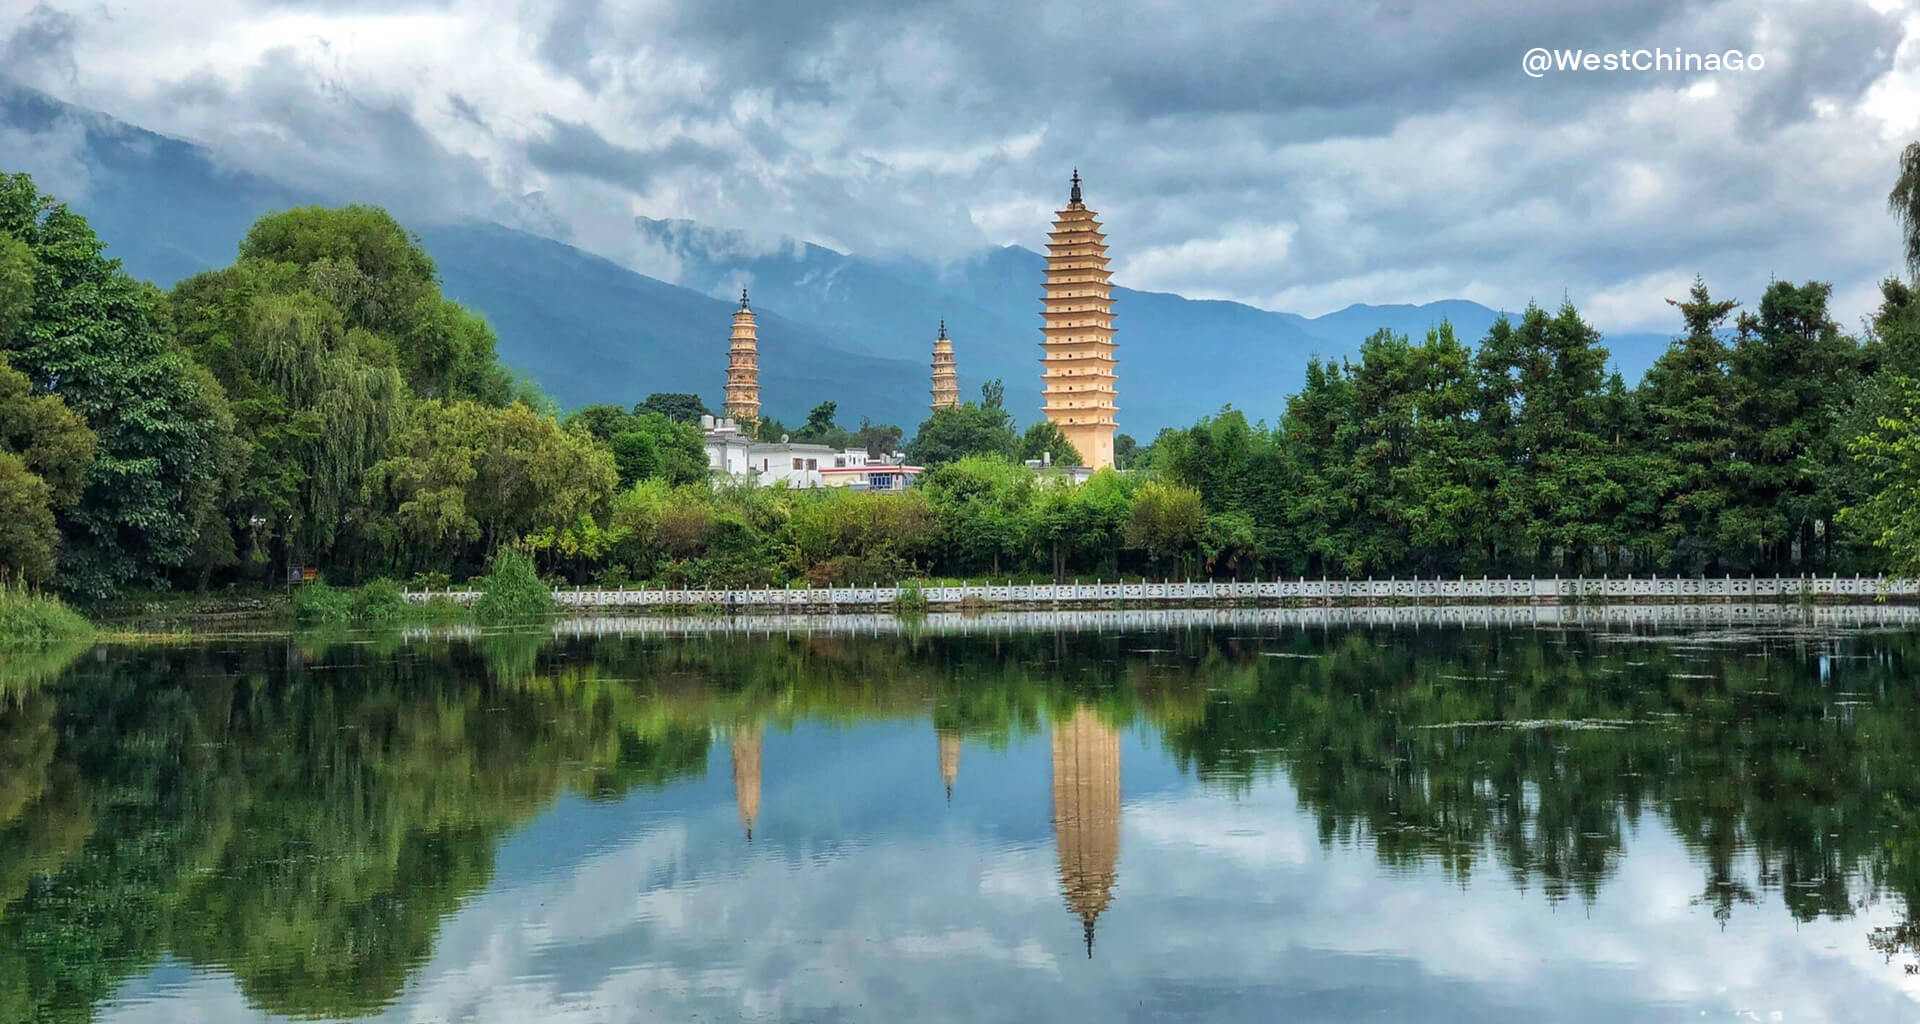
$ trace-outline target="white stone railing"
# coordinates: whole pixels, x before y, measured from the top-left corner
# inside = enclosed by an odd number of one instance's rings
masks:
[[[1423,604],[1678,601],[1747,601],[1806,597],[1841,602],[1920,598],[1920,581],[1879,577],[1802,576],[1798,577],[1652,577],[1584,578],[1422,578],[1151,582],[1145,580],[1065,584],[973,584],[915,587],[794,587],[722,590],[658,588],[557,588],[552,595],[561,607],[589,609],[715,608],[743,611],[809,610],[892,606],[914,591],[932,609],[973,604],[1038,607],[1290,602]],[[417,605],[436,598],[467,606],[480,597],[476,589],[408,590],[406,598]]]
[[[689,635],[722,632],[759,634],[804,633],[887,635],[907,630],[937,633],[1012,633],[1038,630],[1116,632],[1211,627],[1278,628],[1526,628],[1549,627],[1626,629],[1680,626],[1737,631],[1731,635],[1751,636],[1744,630],[1777,626],[1833,628],[1910,628],[1920,623],[1920,608],[1913,605],[1851,604],[1801,606],[1797,603],[1644,603],[1599,605],[1557,604],[1350,606],[1239,608],[1141,608],[1122,610],[996,610],[973,614],[940,611],[911,622],[886,612],[824,614],[757,612],[731,617],[688,615],[594,615],[555,619],[550,628],[554,636],[575,637],[634,634]],[[404,634],[414,639],[434,637],[472,638],[481,634],[479,627],[463,625],[410,627]]]

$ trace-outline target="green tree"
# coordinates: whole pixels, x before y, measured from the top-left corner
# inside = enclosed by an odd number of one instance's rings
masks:
[[[904,443],[903,429],[896,425],[875,423],[869,418],[863,417],[859,428],[848,437],[848,447],[864,450],[877,457],[900,451]]]
[[[1143,550],[1156,569],[1183,562],[1196,548],[1201,538],[1205,517],[1200,495],[1190,488],[1161,481],[1148,481],[1135,492],[1125,535],[1127,545]]]
[[[1731,472],[1739,498],[1721,517],[1727,544],[1762,571],[1817,571],[1825,566],[1832,549],[1834,516],[1845,500],[1839,487],[1845,443],[1837,431],[1862,366],[1862,352],[1854,339],[1843,335],[1828,314],[1829,285],[1817,281],[1798,286],[1777,280],[1764,292],[1758,315],[1742,315],[1729,360],[1734,451]]]
[[[16,319],[4,348],[14,368],[27,376],[37,391],[54,393],[98,435],[98,449],[79,502],[55,517],[63,537],[57,578],[64,590],[90,597],[106,597],[135,582],[164,585],[167,571],[186,562],[195,547],[201,527],[195,513],[220,486],[219,458],[225,443],[220,435],[219,397],[208,393],[169,342],[157,292],[127,277],[83,219],[38,190],[26,174],[0,178],[0,236],[13,240],[9,261],[17,267],[19,243],[29,250],[33,271],[32,302]]]
[[[1894,187],[1889,193],[1888,204],[1903,234],[1904,256],[1910,274],[1920,277],[1920,142],[1907,144],[1899,159],[1899,170]]]
[[[714,415],[697,395],[685,393],[652,393],[634,409],[635,414],[643,411],[659,413],[676,422],[696,425],[703,415]]]
[[[967,403],[935,410],[928,420],[922,423],[907,451],[909,459],[916,464],[930,467],[952,462],[970,455],[1016,459],[1019,449],[1019,440],[1014,430],[1011,418],[1001,406],[995,394],[996,380],[983,387],[982,404]]]
[[[1030,425],[1021,438],[1018,457],[1023,460],[1041,460],[1045,455],[1054,465],[1067,466],[1076,466],[1084,464],[1082,455],[1065,436],[1058,424],[1050,420],[1042,419]]]
[[[68,510],[79,501],[97,446],[97,436],[55,395],[34,395],[31,381],[0,358],[0,577],[38,585],[52,578],[60,538],[55,522],[55,512]]]
[[[615,458],[582,430],[566,430],[555,420],[518,403],[496,410],[473,402],[428,400],[415,407],[405,428],[394,437],[389,456],[375,467],[372,480],[391,503],[404,535],[422,550],[417,562],[437,555],[444,565],[451,548],[492,555],[502,546],[543,530],[553,535],[604,509],[618,481]]]
[[[846,444],[846,433],[834,422],[838,405],[830,400],[819,404],[810,411],[804,425],[792,435],[794,442],[825,445],[836,448],[844,448]]]
[[[1731,399],[1729,353],[1718,332],[1739,303],[1712,299],[1704,282],[1697,278],[1686,301],[1667,300],[1681,311],[1687,330],[1653,365],[1639,389],[1644,431],[1638,441],[1649,467],[1649,491],[1657,514],[1652,547],[1670,570],[1695,574],[1718,568],[1725,543],[1719,518],[1734,499],[1730,473],[1734,442],[1727,414]]]

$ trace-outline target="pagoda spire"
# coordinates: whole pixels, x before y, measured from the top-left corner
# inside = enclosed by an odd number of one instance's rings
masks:
[[[738,422],[742,430],[750,436],[759,416],[760,406],[757,356],[757,328],[755,315],[749,305],[747,291],[743,286],[739,309],[734,313],[728,355],[728,366],[723,415]]]
[[[1117,367],[1111,277],[1104,233],[1095,213],[1082,203],[1081,180],[1075,168],[1068,206],[1057,212],[1050,238],[1044,283],[1042,337],[1043,415],[1057,426],[1091,468],[1113,466],[1113,440],[1117,427]]]
[[[935,411],[945,408],[957,407],[960,403],[956,369],[952,343],[942,318],[937,336],[933,344],[931,386],[931,408]]]

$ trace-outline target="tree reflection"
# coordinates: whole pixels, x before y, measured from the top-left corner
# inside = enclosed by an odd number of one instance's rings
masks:
[[[1917,640],[1900,634],[1853,637],[1823,679],[1817,660],[1836,640],[1788,635],[1764,639],[1459,630],[1390,634],[1357,628],[1247,638],[1193,631],[1149,638],[1077,634],[896,638],[805,636],[562,639],[523,634],[460,640],[311,636],[292,644],[114,649],[0,693],[0,1020],[82,1020],[127,977],[167,955],[230,971],[254,1006],[297,1018],[365,1015],[390,1002],[431,951],[443,917],[490,882],[500,840],[566,791],[605,801],[706,771],[715,739],[729,746],[743,815],[757,798],[760,736],[802,721],[931,720],[943,784],[954,785],[963,743],[991,749],[1053,725],[1055,830],[1068,900],[1089,926],[1113,887],[1118,813],[1118,730],[1149,722],[1171,756],[1206,782],[1233,792],[1284,782],[1330,844],[1366,848],[1389,866],[1439,865],[1464,885],[1492,877],[1553,899],[1598,900],[1636,829],[1670,827],[1702,866],[1698,901],[1724,923],[1743,906],[1777,897],[1797,919],[1849,915],[1876,898],[1909,907],[1920,893],[1920,784],[1911,743],[1920,715],[1909,672]],[[1889,957],[1913,958],[1920,929],[1908,923],[1875,931],[1869,941]],[[1102,763],[1110,746],[1115,773],[1062,773],[1062,765]]]

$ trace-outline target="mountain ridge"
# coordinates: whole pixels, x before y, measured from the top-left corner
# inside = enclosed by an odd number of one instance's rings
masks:
[[[669,281],[556,239],[483,219],[416,221],[396,212],[436,261],[446,294],[486,317],[499,336],[502,362],[528,375],[565,408],[601,401],[629,404],[654,391],[691,391],[719,408],[734,291],[747,285],[760,323],[763,402],[768,414],[795,423],[818,401],[835,401],[847,426],[864,416],[913,430],[926,415],[931,342],[942,318],[954,339],[963,395],[970,397],[991,377],[1005,382],[1007,408],[1023,423],[1037,418],[1040,401],[1037,324],[1044,256],[1022,246],[994,247],[942,265],[845,253],[797,239],[676,219],[634,218],[636,260],[658,262]],[[1375,306],[1357,303],[1319,317],[1115,286],[1119,326],[1121,429],[1146,442],[1162,427],[1184,425],[1230,404],[1256,418],[1277,419],[1312,358],[1339,360],[1380,327],[1419,337],[1446,317],[1465,341],[1477,341],[1500,312],[1463,299]],[[184,276],[230,264],[247,227],[263,213],[303,204],[351,202],[353,197],[317,195],[227,167],[206,148],[0,81],[0,141],[47,139],[79,129],[76,157],[86,180],[73,202],[130,272],[168,288]],[[1666,344],[1665,335],[1623,335],[1616,340],[1615,362],[1635,378]],[[0,162],[14,166],[31,161],[0,152]],[[517,202],[544,204],[538,193]]]

